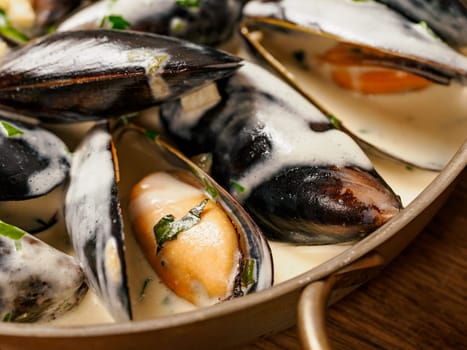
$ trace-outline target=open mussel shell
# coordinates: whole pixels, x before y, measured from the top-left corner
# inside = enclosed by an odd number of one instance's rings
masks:
[[[290,0],[284,0],[275,2],[252,1],[247,4],[244,11],[246,18],[253,22],[264,23],[330,37],[348,43],[379,50],[392,58],[385,60],[381,60],[380,64],[393,68],[405,70],[441,84],[448,84],[452,79],[467,83],[467,58],[452,49],[421,24],[411,22],[402,16],[383,5],[373,1],[323,0],[310,1]]]
[[[27,322],[48,321],[52,320],[73,308],[82,300],[88,289],[85,277],[79,263],[73,258],[55,249],[36,238],[0,220],[0,319],[4,322]]]
[[[115,319],[119,321],[131,320],[132,316],[129,296],[124,253],[124,234],[118,195],[116,178],[118,174],[114,164],[114,158],[112,152],[112,139],[106,124],[100,124],[91,130],[74,153],[70,176],[70,181],[65,200],[65,217],[67,229],[77,256],[82,265],[90,286],[101,299]]]
[[[222,209],[235,229],[235,234],[241,259],[235,258],[235,273],[228,278],[233,281],[224,281],[224,283],[233,283],[226,299],[269,288],[273,282],[273,264],[269,245],[258,227],[237,201],[196,165],[172,147],[159,138],[148,137],[139,129],[129,126],[118,131],[115,138],[115,142],[121,166],[121,194],[125,201],[132,196],[130,192],[141,179],[158,172],[168,173],[174,175],[199,191],[212,203]],[[147,206],[159,202],[158,198],[143,197],[148,201]],[[204,241],[209,242],[217,235],[211,235],[206,229]],[[190,260],[187,264],[200,267],[204,262]],[[217,274],[218,267],[210,265],[211,272]],[[188,234],[176,240],[184,240],[192,234]],[[217,240],[212,242],[213,247],[218,245]],[[135,222],[133,217],[133,232],[135,232]],[[148,253],[156,255],[155,250]],[[195,277],[191,277],[197,285]],[[216,301],[224,301],[223,297]],[[223,250],[221,243],[218,248]],[[203,305],[212,305],[210,302]],[[200,257],[201,260],[210,261]]]
[[[145,108],[177,97],[190,90],[231,74],[239,65],[241,60],[237,57],[211,48],[200,46],[173,38],[138,32],[107,30],[89,30],[57,33],[43,37],[31,42],[6,56],[0,63],[0,105],[4,108],[49,122],[70,122],[106,118],[139,111]]]
[[[64,31],[84,29],[96,29],[110,27],[112,19],[119,16],[125,20],[128,29],[147,32],[176,37],[200,44],[211,45],[221,44],[230,38],[240,18],[245,0],[201,0],[191,4],[173,0],[154,0],[150,1],[144,0],[100,0],[78,11],[57,26],[57,31]]]
[[[409,71],[423,74],[426,61],[422,58],[406,55],[406,41],[414,41],[414,48],[419,45],[434,49],[437,44],[445,62],[448,56],[449,66],[443,66],[453,79],[463,80],[466,75],[467,58],[450,49],[438,39],[427,34],[423,26],[412,23],[383,5],[372,2],[330,1],[302,2],[285,0],[277,3],[261,3],[253,1],[245,7],[248,20],[242,23],[242,33],[253,50],[268,62],[293,86],[343,130],[349,134],[367,151],[376,156],[400,162],[410,169],[416,168],[439,171],[445,166],[465,137],[465,128],[460,127],[465,115],[465,86],[454,83],[449,86],[435,84],[421,91],[406,91],[369,96],[359,92],[346,89],[331,81],[331,67],[319,63],[324,50],[335,47],[337,42],[356,44],[375,52],[381,50],[381,56],[388,60],[386,68],[392,68],[390,74],[397,74],[405,67],[391,64],[411,59],[413,67],[419,66],[424,69]],[[349,14],[361,6],[362,13],[382,10],[381,25],[405,23],[406,36],[396,29],[388,32],[379,29],[371,33],[351,31],[379,17],[371,14],[360,23],[352,24],[354,17],[334,22],[329,13],[342,14],[343,8],[349,8]],[[393,49],[385,51],[377,41],[384,43],[391,33],[400,33],[391,41]],[[361,83],[358,68],[344,72],[351,74],[356,84]],[[377,67],[381,62],[376,60],[363,63],[371,68]],[[434,52],[430,59],[430,65],[442,67],[434,61],[437,57]],[[351,22],[349,33],[341,31],[343,25]],[[309,9],[321,6],[323,10],[311,13]],[[384,78],[373,81],[386,87]],[[439,100],[447,101],[444,108],[439,107]],[[411,40],[409,34],[415,30],[415,38]],[[419,49],[418,55],[423,57],[425,50]]]
[[[61,187],[68,175],[70,166],[69,154],[66,146],[60,139],[50,132],[40,127],[27,124],[0,116],[0,219],[20,227],[29,232],[39,231],[54,223],[61,206]]]

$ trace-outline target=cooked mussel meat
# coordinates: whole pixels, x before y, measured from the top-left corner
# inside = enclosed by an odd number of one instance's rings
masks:
[[[128,191],[128,201],[129,215],[133,232],[147,259],[162,281],[177,295],[198,306],[209,305],[270,287],[273,281],[273,273],[271,253],[267,242],[256,225],[236,201],[207,175],[182,155],[159,139],[155,140],[143,136],[142,132],[134,129],[126,129],[117,140],[117,147],[122,163],[130,159],[134,168],[143,168],[139,177],[134,176]],[[122,179],[129,169],[122,169]],[[144,162],[151,164],[144,166]]]
[[[0,219],[20,227],[29,232],[40,231],[55,223],[61,209],[62,186],[68,175],[70,164],[69,154],[66,146],[59,138],[47,130],[3,117],[0,117]]]
[[[129,29],[177,37],[201,44],[212,45],[217,45],[224,42],[230,38],[240,18],[245,0],[211,0],[189,1],[167,0],[121,0],[117,1],[111,0],[101,0],[77,12],[58,26],[57,30],[62,31],[82,29],[115,28],[127,27]]]
[[[184,151],[190,154],[209,152],[213,153],[212,170],[213,177],[243,203],[256,220],[264,227],[265,232],[281,240],[313,244],[338,242],[359,239],[384,223],[397,213],[402,203],[375,171],[370,161],[351,138],[342,132],[335,129],[323,114],[287,84],[253,63],[246,63],[234,76],[218,82],[218,89],[206,96],[206,89],[198,92],[199,96],[186,96],[179,101],[166,103],[161,106],[161,116],[165,126]]]
[[[129,276],[126,258],[135,254],[134,249],[128,252],[125,247],[128,239],[133,240],[130,225],[123,226],[123,220],[129,220],[142,250],[162,281],[178,295],[197,305],[207,305],[272,286],[272,261],[268,245],[258,228],[235,200],[180,154],[159,140],[150,139],[140,129],[130,125],[118,128],[111,137],[106,125],[99,124],[89,133],[75,152],[71,172],[71,178],[65,201],[65,215],[67,227],[75,250],[87,276],[91,287],[103,301],[116,320],[132,319],[132,310],[128,285],[135,276]],[[174,225],[182,230],[161,240],[154,228],[160,220],[170,228],[170,215],[175,221]],[[167,180],[156,191],[159,178]],[[183,214],[190,214],[188,219],[183,219]],[[217,225],[221,229],[207,230]],[[163,198],[158,197],[161,192],[167,197]]]
[[[141,110],[145,108],[177,97],[195,88],[231,74],[239,65],[241,59],[217,50],[196,45],[176,39],[152,34],[110,30],[64,32],[46,36],[30,43],[4,57],[0,64],[0,107],[51,122],[69,122],[112,117]]]
[[[25,322],[48,321],[54,319],[78,305],[86,293],[88,289],[82,269],[75,259],[49,246],[38,239],[15,227],[0,220],[0,317],[3,322]]]

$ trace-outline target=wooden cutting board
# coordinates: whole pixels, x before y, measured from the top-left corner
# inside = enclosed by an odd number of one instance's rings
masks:
[[[329,310],[327,323],[333,349],[357,349],[361,350],[378,349],[467,349],[467,171],[463,171],[458,184],[442,208],[411,245],[384,270],[382,274],[343,299]],[[296,327],[281,333],[240,349],[242,350],[296,350],[301,349]]]

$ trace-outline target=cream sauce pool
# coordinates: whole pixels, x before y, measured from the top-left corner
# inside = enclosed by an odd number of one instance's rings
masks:
[[[300,77],[301,84],[321,98],[332,107],[336,114],[347,125],[373,138],[375,143],[384,145],[396,154],[410,154],[427,162],[445,163],[460,146],[467,133],[467,87],[454,86],[446,91],[444,87],[431,87],[422,93],[385,96],[363,96],[339,89],[327,80],[304,71],[286,54],[283,59],[290,67],[293,73]],[[126,209],[132,184],[136,183],[145,174],[152,171],[149,160],[121,147],[118,154],[121,158],[122,180],[119,186],[124,218],[127,266],[130,288],[131,301],[135,320],[148,319],[193,310],[194,306],[178,297],[163,285],[141,252],[132,233]],[[351,244],[316,246],[302,246],[284,243],[271,242],[275,271],[275,281],[276,285],[305,272],[336,256],[349,248]],[[369,156],[377,170],[401,198],[406,207],[439,173],[432,171],[422,170],[389,160],[382,159],[370,154]],[[82,303],[76,308],[50,324],[58,326],[69,326],[108,323],[114,322],[111,316],[93,293],[89,292]],[[64,250],[70,250],[62,222],[50,231],[41,234],[41,238]],[[288,39],[287,46],[291,52],[303,48],[303,38],[295,37],[296,41]]]

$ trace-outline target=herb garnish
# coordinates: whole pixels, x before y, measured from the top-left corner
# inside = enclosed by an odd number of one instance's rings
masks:
[[[6,131],[8,137],[11,137],[19,135],[23,135],[24,133],[22,130],[18,129],[14,126],[9,123],[2,121],[0,123]]]
[[[158,254],[163,247],[165,242],[176,239],[179,233],[186,231],[194,226],[200,222],[201,215],[209,200],[205,198],[199,205],[191,209],[185,216],[180,219],[176,221],[174,216],[170,214],[166,215],[160,219],[153,229],[157,243],[156,255]]]
[[[24,235],[28,234],[27,233],[21,229],[12,225],[6,223],[1,220],[0,221],[0,235],[11,239],[15,241],[15,247],[17,251],[21,249],[21,242],[20,242]]]
[[[198,8],[200,5],[200,0],[177,0],[175,4],[181,7]]]
[[[231,179],[230,181],[230,185],[234,191],[238,193],[242,193],[246,190],[244,186],[241,185],[241,184],[236,181]]]
[[[30,40],[29,37],[19,31],[12,26],[7,16],[5,11],[1,7],[0,10],[0,35],[4,37],[6,39],[16,44],[22,44]]]
[[[415,170],[414,169],[413,166],[409,165],[406,165],[405,169],[406,167],[406,170],[411,171]]]
[[[256,260],[254,259],[247,259],[244,264],[242,273],[241,277],[243,287],[247,287],[255,283],[255,278]]]
[[[332,115],[328,115],[328,118],[330,122],[336,129],[340,129],[341,125],[340,121],[339,120],[336,116]]]
[[[11,322],[12,318],[12,317],[11,313],[8,313],[4,315],[2,319],[2,322]]]
[[[104,27],[108,22],[110,26],[110,29],[119,30],[124,30],[130,28],[131,24],[121,16],[117,15],[108,15],[103,18],[100,24],[100,28],[104,28]]]
[[[146,278],[143,283],[139,296],[138,300],[141,301],[144,299],[146,290],[150,283],[154,281],[153,280],[152,278]]]

